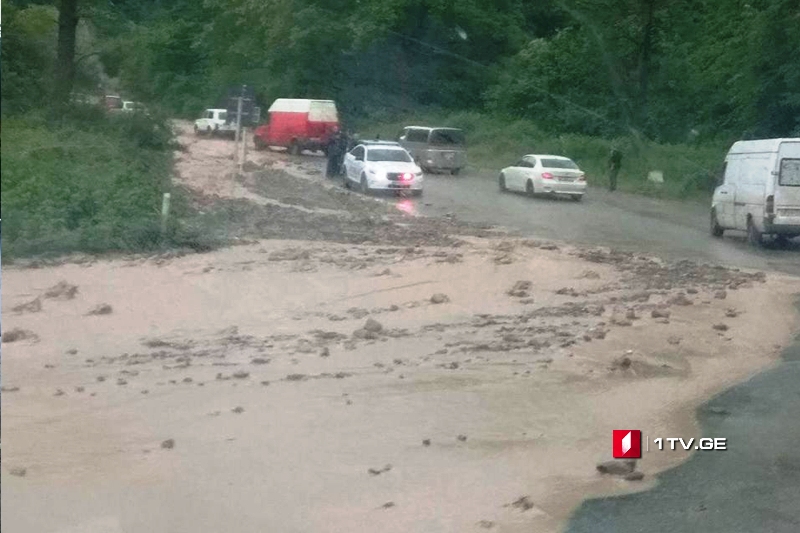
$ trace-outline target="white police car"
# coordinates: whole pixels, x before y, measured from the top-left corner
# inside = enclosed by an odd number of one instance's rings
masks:
[[[382,191],[406,192],[416,196],[422,196],[424,176],[423,172],[406,150],[396,142],[362,141],[345,156],[344,164],[345,170],[344,184],[346,188],[357,187],[363,192]]]

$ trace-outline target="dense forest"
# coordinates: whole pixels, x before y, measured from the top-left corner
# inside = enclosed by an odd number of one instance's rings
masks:
[[[64,91],[116,91],[186,117],[219,100],[231,85],[244,84],[254,87],[263,105],[280,96],[337,99],[346,117],[389,117],[424,108],[474,111],[531,120],[546,131],[611,136],[635,132],[658,142],[701,142],[705,139],[800,135],[800,0],[456,0],[68,0],[56,1],[6,1],[2,53],[2,109],[5,116],[22,113],[64,98]]]

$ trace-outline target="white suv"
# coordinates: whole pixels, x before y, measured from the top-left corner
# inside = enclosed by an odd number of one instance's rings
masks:
[[[344,186],[349,188],[353,185],[358,186],[362,192],[367,193],[378,190],[399,192],[407,191],[416,196],[422,196],[424,173],[406,150],[397,143],[389,142],[365,142],[354,147],[345,157],[344,165],[345,169]]]
[[[203,114],[203,116],[195,121],[194,126],[194,130],[196,134],[210,134],[219,133],[221,128],[225,127],[227,120],[227,109],[207,109]]]

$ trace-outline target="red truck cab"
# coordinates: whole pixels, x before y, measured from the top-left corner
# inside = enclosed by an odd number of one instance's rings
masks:
[[[338,113],[335,102],[331,100],[287,99],[282,98],[276,100],[268,109],[269,117],[268,123],[259,126],[254,132],[254,142],[257,149],[263,149],[267,147],[280,147],[287,148],[289,152],[296,155],[305,150],[325,150],[330,138],[339,128]]]

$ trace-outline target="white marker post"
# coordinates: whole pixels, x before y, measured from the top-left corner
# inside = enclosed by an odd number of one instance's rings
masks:
[[[243,127],[242,132],[242,159],[240,168],[240,172],[242,172],[247,159],[247,129]]]
[[[166,236],[168,216],[169,216],[170,202],[171,193],[164,193],[162,199],[161,222],[161,229],[162,237]]]

